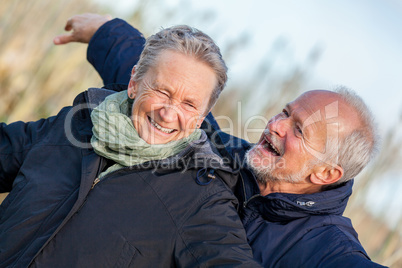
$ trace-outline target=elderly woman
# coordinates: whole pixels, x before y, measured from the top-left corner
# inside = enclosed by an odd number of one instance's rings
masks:
[[[222,265],[256,267],[241,223],[235,208],[236,200],[227,185],[233,185],[234,180],[231,169],[225,166],[221,157],[213,151],[205,134],[198,127],[217,99],[226,82],[226,68],[218,48],[208,36],[185,25],[163,30],[148,39],[138,64],[134,67],[128,89],[115,93],[107,89],[90,89],[76,97],[73,106],[62,109],[57,116],[29,123],[17,122],[9,125],[1,124],[0,139],[0,192],[10,192],[0,209],[0,262],[2,267],[190,267]]]

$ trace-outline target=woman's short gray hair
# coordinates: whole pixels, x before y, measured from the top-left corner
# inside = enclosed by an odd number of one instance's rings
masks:
[[[339,86],[334,91],[339,94],[343,101],[355,110],[361,122],[361,127],[356,129],[347,135],[336,144],[332,144],[331,146],[339,146],[337,152],[337,163],[342,167],[344,172],[342,178],[334,184],[337,185],[347,181],[353,178],[360,173],[363,168],[374,158],[378,150],[379,142],[379,137],[374,118],[371,111],[361,98],[353,91],[343,86]]]
[[[211,38],[201,31],[186,25],[180,25],[164,29],[153,35],[147,38],[144,48],[136,67],[135,73],[133,77],[134,81],[140,81],[151,67],[156,66],[158,56],[162,51],[169,50],[182,53],[185,55],[190,55],[211,67],[215,72],[218,82],[210,98],[208,105],[208,111],[213,107],[217,100],[227,81],[227,67],[223,59],[219,48]]]

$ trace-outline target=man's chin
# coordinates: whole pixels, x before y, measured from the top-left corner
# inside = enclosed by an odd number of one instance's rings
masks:
[[[246,153],[245,157],[247,165],[248,165],[256,176],[257,180],[261,182],[266,182],[267,179],[271,179],[271,171],[272,167],[270,163],[267,166],[267,163],[263,163],[263,161],[256,150],[253,148]]]
[[[260,183],[276,183],[280,182],[295,183],[299,182],[303,179],[302,175],[304,172],[304,170],[298,173],[294,174],[284,174],[284,172],[287,173],[285,163],[283,158],[276,162],[272,162],[272,159],[266,158],[266,163],[259,158],[259,154],[254,150],[252,149],[246,153],[246,161],[248,165],[251,169]]]
[[[274,172],[265,170],[255,169],[252,168],[254,174],[255,174],[257,181],[263,184],[270,183],[289,183],[294,184],[299,182],[303,179],[300,178],[296,175],[286,176],[276,175]]]
[[[258,169],[267,170],[273,169],[276,164],[276,159],[273,157],[269,155],[265,155],[261,153],[259,148],[258,147],[254,147],[249,151],[247,152],[246,157],[248,165],[254,167]]]

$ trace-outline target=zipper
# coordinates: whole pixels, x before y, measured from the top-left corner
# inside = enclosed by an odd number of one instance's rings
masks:
[[[95,186],[96,184],[100,182],[100,180],[98,176],[93,182],[91,189],[92,190]]]
[[[243,203],[243,208],[246,208],[249,202],[256,198],[261,196],[261,194],[258,194],[254,195],[247,200]]]
[[[92,184],[91,189],[92,191],[96,185],[100,182],[113,176],[115,173],[126,170],[138,170],[142,168],[144,163],[143,163],[135,165],[124,167],[121,168],[113,171],[105,175],[104,177],[100,178],[99,175],[102,172],[99,172],[98,177],[96,177]],[[152,160],[148,162],[147,163],[148,169],[151,169],[156,167],[160,160]]]
[[[243,204],[243,208],[246,208],[249,202],[258,197],[262,195],[260,194],[256,194],[252,196],[248,199],[247,198],[246,190],[245,185],[244,179],[243,178],[241,170],[240,172],[239,172],[242,183],[243,189],[244,200]]]
[[[242,183],[243,195],[244,197],[243,208],[246,208],[247,200],[246,192],[245,187],[245,185],[241,170],[239,172]]]
[[[94,189],[94,188],[100,181],[104,181],[104,180],[109,178],[113,176],[116,173],[123,170],[134,170],[137,168],[135,167],[140,165],[134,165],[135,166],[123,167],[121,168],[113,171],[105,175],[104,177],[100,178],[99,175],[102,172],[99,172],[98,177],[96,177],[92,184],[90,191]],[[155,161],[150,161],[150,165],[152,169],[155,165],[154,166]]]

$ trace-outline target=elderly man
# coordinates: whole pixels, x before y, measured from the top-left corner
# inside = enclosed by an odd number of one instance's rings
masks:
[[[210,113],[202,125],[214,144],[233,166],[239,168],[239,180],[234,190],[242,205],[239,212],[254,254],[254,258],[267,267],[379,267],[380,265],[371,262],[360,243],[349,219],[342,216],[352,190],[353,178],[365,167],[376,151],[377,139],[371,114],[362,100],[349,90],[342,88],[336,92],[317,90],[307,92],[285,106],[283,111],[270,120],[258,143],[254,145],[220,131],[219,127]],[[138,31],[119,19],[112,20],[99,16],[87,16],[76,16],[68,22],[66,28],[74,30],[72,34],[59,35],[55,40],[55,44],[64,44],[72,41],[89,42],[88,51],[88,59],[100,73],[105,83],[127,83],[128,73],[124,66],[135,65],[136,54],[130,47],[138,47]]]
[[[264,248],[263,252],[254,250],[254,257],[266,265],[284,267],[294,266],[299,267],[348,267],[356,265],[364,267],[371,265],[365,252],[358,240],[349,219],[341,216],[351,193],[352,181],[349,180],[359,173],[373,155],[377,142],[370,113],[360,98],[346,90],[335,92],[317,90],[304,93],[294,101],[286,105],[282,112],[270,120],[259,142],[246,153],[246,161],[256,177],[256,182],[249,180],[244,188],[243,201],[244,212],[242,219],[247,231],[248,239],[253,248]]]

